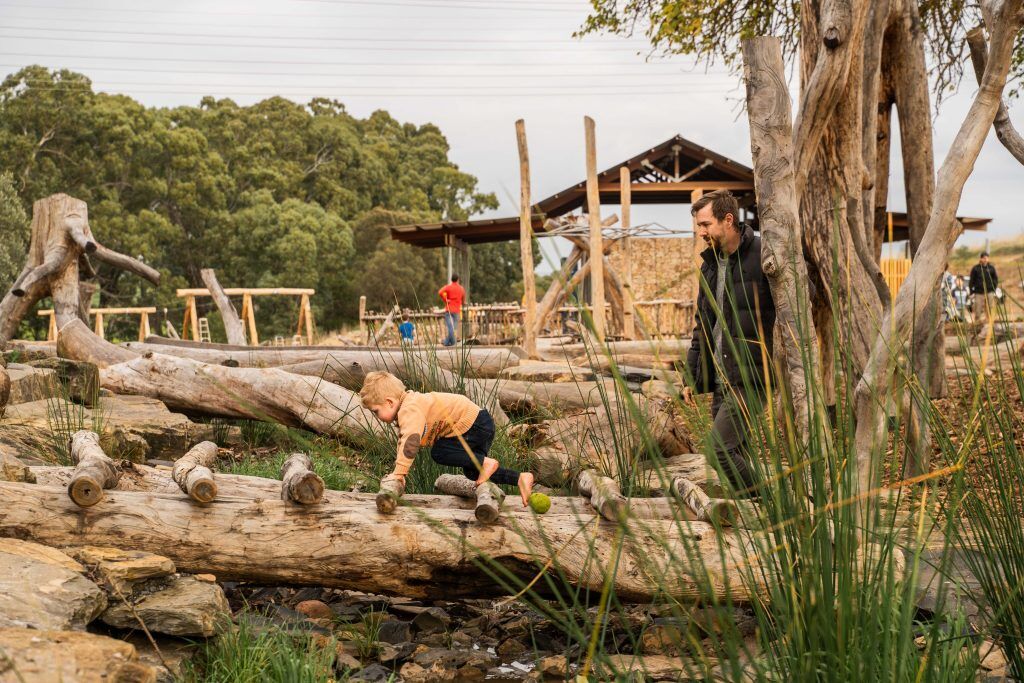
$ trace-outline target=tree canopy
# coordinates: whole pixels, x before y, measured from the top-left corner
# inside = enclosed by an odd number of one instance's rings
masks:
[[[94,92],[88,78],[72,71],[29,66],[6,78],[0,86],[0,221],[6,240],[0,251],[0,276],[10,283],[23,258],[32,201],[62,191],[88,202],[93,233],[110,248],[141,258],[163,274],[157,290],[100,265],[100,305],[155,305],[172,309],[176,326],[182,301],[173,296],[176,287],[201,286],[200,268],[215,267],[224,286],[317,288],[313,303],[319,326],[332,327],[356,316],[359,294],[366,294],[371,309],[399,301],[403,306],[432,305],[443,278],[442,253],[393,243],[387,236],[386,226],[415,221],[460,220],[498,205],[494,195],[478,191],[476,178],[460,170],[449,158],[449,144],[437,125],[402,123],[380,110],[361,120],[349,114],[341,102],[317,98],[304,105],[277,96],[245,107],[229,99],[204,98],[197,107],[149,108],[129,97]],[[472,296],[476,302],[504,298],[522,276],[508,265],[518,253],[518,244],[498,244],[475,250]],[[270,333],[286,333],[297,317],[296,302],[261,299],[258,321]]]

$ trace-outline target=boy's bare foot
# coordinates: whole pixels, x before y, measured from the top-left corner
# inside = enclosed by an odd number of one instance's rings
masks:
[[[489,480],[492,475],[496,472],[499,467],[499,463],[495,458],[485,457],[476,482],[476,486],[479,486]]]
[[[529,472],[524,472],[519,475],[518,485],[523,503],[524,507],[528,506],[534,483],[534,475]]]

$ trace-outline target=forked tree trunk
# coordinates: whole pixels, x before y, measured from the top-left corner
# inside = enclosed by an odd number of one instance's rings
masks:
[[[879,457],[884,448],[885,426],[884,403],[880,401],[891,381],[897,355],[907,344],[912,326],[921,316],[938,284],[950,251],[961,231],[955,215],[965,183],[970,174],[1001,101],[1017,33],[1024,19],[1021,0],[1005,0],[992,8],[992,45],[988,63],[980,88],[939,171],[932,211],[915,261],[897,296],[892,316],[886,316],[868,364],[856,388],[855,405],[857,422],[855,440],[861,490],[867,492],[877,485],[880,473]]]
[[[0,302],[0,344],[7,342],[14,336],[22,319],[40,299],[52,294],[55,308],[64,307],[66,312],[79,317],[81,304],[78,283],[81,263],[86,274],[93,273],[88,261],[88,254],[115,267],[133,272],[155,284],[159,282],[160,274],[150,267],[132,258],[109,250],[96,242],[89,227],[87,206],[84,202],[64,194],[56,194],[34,202],[29,252],[23,270],[8,293]],[[57,282],[68,283],[64,295],[52,290]]]
[[[202,280],[210,292],[214,302],[220,312],[229,344],[246,345],[246,337],[243,324],[230,300],[219,283],[214,270],[209,268],[200,270]]]
[[[1024,137],[1015,129],[1009,116],[1005,102],[1001,101],[993,125],[998,138],[1003,145],[1015,159],[1024,165]],[[987,62],[988,48],[982,27],[976,27],[967,34],[967,40],[970,50],[973,68],[978,82],[981,83]]]

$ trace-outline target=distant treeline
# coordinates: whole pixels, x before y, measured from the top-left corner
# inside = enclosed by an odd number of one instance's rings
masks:
[[[89,78],[70,71],[31,66],[5,78],[0,90],[0,288],[7,289],[23,263],[33,200],[61,191],[88,202],[93,233],[110,248],[142,258],[164,274],[159,289],[100,265],[101,306],[153,305],[180,310],[175,288],[201,285],[199,269],[213,266],[224,286],[316,288],[313,304],[319,327],[329,329],[356,318],[359,294],[367,295],[370,308],[381,308],[396,300],[407,306],[432,304],[445,272],[441,250],[415,249],[389,239],[386,226],[417,221],[460,220],[498,205],[495,196],[477,191],[477,180],[448,160],[449,143],[436,125],[400,123],[381,110],[362,120],[349,115],[341,102],[316,98],[304,106],[277,96],[244,108],[229,99],[204,98],[197,107],[148,108],[129,97],[93,92]],[[516,243],[474,246],[472,286],[475,301],[507,300],[521,287]],[[286,334],[297,318],[296,301],[261,299],[258,318],[268,334]]]

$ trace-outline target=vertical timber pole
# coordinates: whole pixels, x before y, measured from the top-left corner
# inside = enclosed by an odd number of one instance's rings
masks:
[[[620,168],[620,200],[621,226],[624,232],[623,243],[623,250],[625,261],[625,270],[623,286],[623,318],[624,336],[631,340],[635,338],[633,279],[633,265],[632,240],[629,231],[631,227],[631,176],[629,168],[624,166]]]
[[[606,329],[605,320],[604,272],[602,228],[600,213],[600,199],[596,167],[595,123],[588,115],[584,119],[586,154],[586,171],[587,207],[590,231],[590,251],[589,256],[591,263],[590,274],[592,315],[595,333],[599,341],[604,342]]]
[[[524,290],[524,304],[523,345],[530,358],[537,358],[536,325],[536,311],[537,307],[532,242],[531,192],[528,151],[524,119],[520,119],[515,124],[520,166],[521,191],[520,196],[520,245]]]
[[[365,295],[361,295],[359,299],[359,328],[360,336],[364,343],[367,341],[367,328],[365,319],[366,311],[366,302],[367,300]]]

